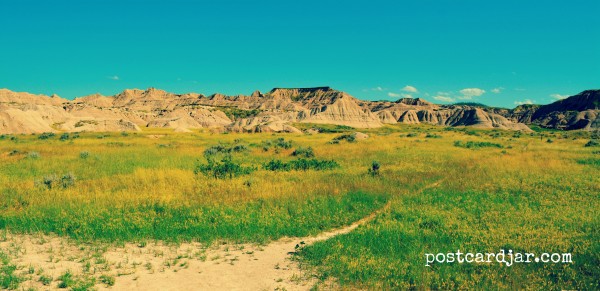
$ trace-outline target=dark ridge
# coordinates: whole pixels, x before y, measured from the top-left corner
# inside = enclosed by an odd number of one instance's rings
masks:
[[[324,91],[328,91],[332,90],[331,87],[327,86],[323,86],[325,87],[318,87],[300,88],[274,88],[270,91],[271,93],[277,90],[297,90],[301,92],[309,92]]]
[[[576,111],[583,111],[591,109],[594,110],[600,109],[600,90],[587,90],[578,94],[555,102],[550,104],[541,106],[534,114],[534,119],[539,118],[545,115],[549,114],[553,112]]]
[[[482,103],[474,102],[456,102],[458,103],[453,103],[452,105],[459,106],[463,106],[480,107],[486,108],[491,107]]]

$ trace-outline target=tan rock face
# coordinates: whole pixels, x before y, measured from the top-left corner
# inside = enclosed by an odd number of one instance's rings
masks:
[[[219,93],[208,96],[194,93],[176,94],[153,88],[145,90],[129,89],[113,96],[104,96],[97,94],[81,97],[71,101],[55,96],[51,97],[0,89],[0,133],[36,133],[52,131],[117,131],[138,130],[142,127],[154,127],[171,128],[178,132],[186,132],[191,129],[208,128],[217,132],[228,131],[251,132],[301,132],[290,123],[311,123],[344,125],[359,128],[379,127],[385,124],[405,123],[410,124],[423,123],[446,126],[468,126],[517,130],[530,130],[525,124],[534,123],[542,126],[566,129],[590,129],[600,127],[599,111],[600,97],[599,90],[590,90],[558,102],[544,106],[534,105],[520,106],[514,109],[506,109],[459,105],[437,105],[421,99],[404,98],[394,102],[372,101],[361,101],[346,93],[326,87],[310,88],[276,88],[266,93],[256,91],[249,95],[227,96]]]
[[[412,124],[424,123],[437,125],[452,126],[471,126],[483,128],[497,128],[513,130],[522,130],[529,131],[530,129],[524,124],[512,121],[503,116],[492,111],[476,107],[455,105],[445,106],[436,105],[421,99],[404,98],[394,102],[373,102],[367,106],[380,118],[382,123],[392,124],[397,122],[401,123]]]

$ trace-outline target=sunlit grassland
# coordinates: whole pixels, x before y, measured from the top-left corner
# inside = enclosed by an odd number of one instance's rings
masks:
[[[389,200],[392,206],[370,223],[350,233],[304,248],[299,258],[306,266],[315,265],[314,271],[323,279],[331,276],[339,279],[341,286],[385,288],[442,288],[541,287],[591,289],[598,288],[600,186],[597,148],[585,148],[590,134],[581,132],[546,132],[520,135],[509,131],[461,129],[449,130],[442,127],[401,125],[367,130],[368,139],[330,144],[331,140],[343,133],[301,134],[213,134],[209,132],[179,133],[156,129],[123,136],[119,133],[81,133],[79,138],[60,141],[57,137],[43,141],[31,135],[0,139],[0,227],[15,232],[53,232],[80,240],[129,241],[156,239],[171,241],[196,240],[209,243],[219,239],[240,242],[265,242],[285,236],[305,236],[351,223],[382,207]],[[426,267],[424,254],[455,251],[496,252],[502,248],[531,252],[573,252],[574,264],[483,265],[445,264]],[[247,145],[248,151],[232,154],[233,162],[256,169],[253,173],[228,179],[217,179],[194,173],[195,166],[205,162],[204,150],[219,143]],[[273,159],[288,161],[296,159],[290,155],[298,147],[313,147],[316,159],[334,159],[341,167],[327,170],[275,172],[262,169],[261,165]],[[75,185],[48,189],[39,183],[48,175],[61,176],[68,173],[75,175]],[[263,149],[261,142],[277,138],[292,140],[290,149]],[[502,147],[467,148],[455,146],[455,141],[495,143]],[[381,164],[380,175],[371,175],[368,170],[374,160]],[[39,157],[27,157],[30,152],[39,153]],[[421,190],[435,183],[440,185]]]
[[[376,288],[488,289],[492,288],[599,289],[600,267],[600,213],[600,169],[595,162],[597,151],[583,148],[584,141],[567,138],[547,142],[547,137],[536,136],[515,138],[475,138],[474,140],[487,140],[504,145],[504,150],[491,148],[471,149],[453,148],[437,140],[421,147],[429,147],[428,152],[444,155],[449,163],[443,166],[444,178],[439,187],[392,197],[391,209],[378,216],[376,220],[352,233],[307,247],[301,255],[301,261],[315,266],[322,279],[332,276],[339,279],[342,285]],[[535,253],[572,253],[574,264],[516,264],[509,267],[498,263],[486,264],[434,264],[426,266],[425,253],[472,252],[498,252],[502,249]],[[450,136],[456,139],[467,140],[462,137]]]

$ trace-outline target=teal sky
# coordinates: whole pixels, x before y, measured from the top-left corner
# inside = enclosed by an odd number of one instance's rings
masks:
[[[97,92],[110,96],[125,89],[155,87],[178,93],[193,92],[202,93],[249,94],[254,90],[268,91],[273,87],[299,87],[330,86],[367,100],[383,99],[394,100],[402,96],[420,97],[438,103],[473,101],[495,106],[512,107],[520,103],[546,103],[588,89],[600,88],[600,0],[581,1],[465,1],[457,0],[435,1],[232,1],[167,1],[103,0],[69,1],[0,0],[0,88],[44,94],[57,94],[68,99]]]

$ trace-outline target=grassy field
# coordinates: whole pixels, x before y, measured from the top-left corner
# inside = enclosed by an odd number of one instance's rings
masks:
[[[286,236],[306,236],[351,223],[390,203],[372,222],[350,233],[306,247],[299,252],[297,258],[305,268],[323,280],[336,278],[341,288],[388,288],[477,289],[500,288],[598,289],[600,274],[600,167],[600,146],[587,146],[591,133],[545,131],[521,134],[507,131],[398,125],[364,131],[370,138],[355,140],[351,137],[353,129],[325,125],[321,134],[217,134],[202,132],[176,134],[168,130],[153,130],[136,133],[87,133],[51,136],[37,135],[0,136],[0,228],[15,233],[56,233],[83,242],[139,242],[158,239],[172,242],[198,241],[208,244],[218,241],[264,243]],[[535,253],[572,252],[573,264],[516,264],[510,267],[499,264],[436,264],[425,267],[425,253],[446,253],[458,250],[474,252],[497,252],[501,249]],[[17,287],[19,279],[8,261],[3,259],[0,284],[4,288]]]

